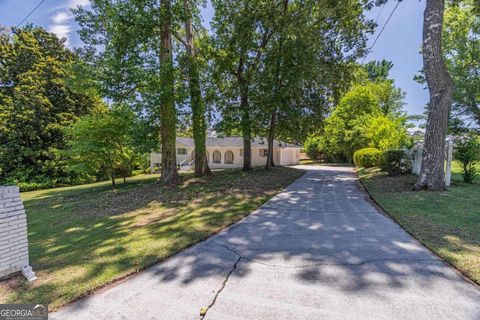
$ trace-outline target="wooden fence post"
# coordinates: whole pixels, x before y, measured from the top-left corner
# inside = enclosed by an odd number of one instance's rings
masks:
[[[449,187],[451,184],[451,170],[453,154],[453,141],[449,140],[447,143],[446,157],[447,161],[446,162],[445,181],[445,186]]]
[[[414,174],[419,175],[421,168],[423,156],[423,144],[421,143],[417,143],[416,148],[414,151],[413,171]]]

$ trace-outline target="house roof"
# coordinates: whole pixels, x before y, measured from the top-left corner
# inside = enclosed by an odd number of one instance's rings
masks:
[[[226,147],[234,147],[243,148],[243,138],[239,137],[229,137],[225,138],[206,138],[206,147],[217,147],[221,148]],[[267,148],[268,144],[268,140],[265,138],[253,138],[252,141],[252,148]],[[177,137],[177,143],[183,144],[187,147],[194,148],[194,140],[191,138]],[[283,142],[284,141],[274,140],[274,147],[302,148],[297,145]]]

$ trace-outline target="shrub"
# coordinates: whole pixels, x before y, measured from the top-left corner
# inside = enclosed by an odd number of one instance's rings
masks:
[[[356,166],[361,167],[369,168],[370,167],[380,166],[382,164],[383,156],[382,152],[379,150],[375,148],[364,148],[357,150],[354,154],[353,159]]]
[[[309,136],[311,137],[308,137],[304,144],[304,147],[305,151],[309,158],[316,160],[320,159],[321,155],[321,141],[320,137],[313,136]]]
[[[86,116],[81,118],[71,126],[66,129],[65,133],[68,149],[65,154],[69,159],[69,168],[72,172],[79,173],[83,173],[105,171],[112,181],[112,186],[115,186],[115,178],[117,174],[121,174],[124,178],[129,175],[138,154],[135,149],[132,128],[134,121],[134,116],[133,112],[129,107],[122,105],[115,105],[106,112]]]
[[[97,180],[96,176],[86,175],[73,175],[69,177],[53,178],[45,176],[39,176],[34,179],[27,180],[23,180],[16,178],[9,178],[4,182],[8,185],[17,185],[20,189],[21,192],[63,187],[78,185],[96,182]]]
[[[383,159],[382,170],[386,171],[390,175],[395,175],[411,173],[412,169],[412,165],[408,155],[404,150],[386,150],[383,155]]]
[[[455,144],[455,159],[459,161],[461,165],[463,172],[463,178],[464,182],[468,183],[472,183],[477,173],[476,165],[480,159],[480,137],[475,132],[471,132],[456,139]]]

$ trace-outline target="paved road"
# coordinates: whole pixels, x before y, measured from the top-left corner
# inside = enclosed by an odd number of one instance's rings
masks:
[[[467,281],[433,255],[392,221],[376,211],[360,190],[358,181],[350,168],[316,167],[305,167],[309,172],[248,217],[225,231],[159,264],[124,282],[71,305],[53,314],[50,318],[59,320],[80,319],[200,319],[200,309],[211,305],[203,319],[213,320],[246,319],[436,319],[480,319],[480,289]]]

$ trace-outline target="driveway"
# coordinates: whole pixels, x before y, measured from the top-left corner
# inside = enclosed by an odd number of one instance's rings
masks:
[[[351,168],[303,166],[307,173],[248,217],[224,231],[123,282],[70,305],[51,315],[51,319],[65,320],[74,319],[213,319],[218,320],[241,319],[447,319],[480,319],[480,289],[460,276],[457,272],[438,259],[391,220],[380,213],[368,202]],[[208,308],[204,317],[199,316],[201,308]]]

